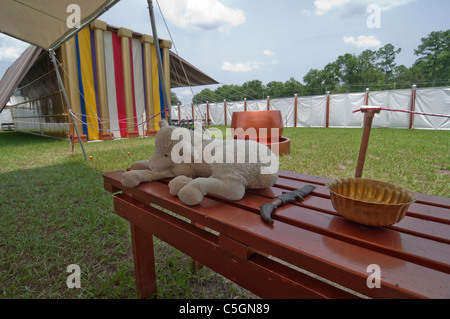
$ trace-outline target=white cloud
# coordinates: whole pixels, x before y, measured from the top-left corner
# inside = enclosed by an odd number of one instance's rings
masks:
[[[351,0],[314,0],[314,4],[316,8],[316,14],[319,15],[323,15],[329,11],[336,7],[342,6],[342,5],[347,3]]]
[[[190,26],[194,26],[206,30],[219,30],[223,31],[231,27],[244,23],[246,19],[244,12],[240,9],[227,7],[222,2],[222,0],[164,0],[159,2],[162,12],[166,18],[176,25],[184,28]]]
[[[258,67],[263,63],[259,62],[235,63],[236,64],[234,64],[230,62],[225,61],[222,66],[222,70],[224,71],[235,72],[247,72],[256,69],[260,68]]]
[[[382,11],[387,11],[397,7],[409,4],[416,0],[315,0],[314,4],[316,8],[316,15],[323,15],[333,10],[339,10],[343,16],[348,16],[356,14],[366,13],[367,7],[372,4],[380,7]]]
[[[23,52],[28,46],[25,42],[21,41],[0,33],[0,61],[5,62],[14,62]]]
[[[275,55],[275,53],[268,49],[267,49],[263,51],[263,54],[267,56],[271,56]]]
[[[305,9],[304,9],[301,14],[304,16],[309,17],[311,16],[311,12],[309,10]]]
[[[373,48],[381,46],[381,41],[379,40],[374,36],[367,36],[361,35],[356,40],[354,36],[350,37],[343,37],[344,43],[353,44],[360,48]]]

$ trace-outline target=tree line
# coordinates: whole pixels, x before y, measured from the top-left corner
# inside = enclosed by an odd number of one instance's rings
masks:
[[[397,65],[396,60],[397,55],[401,52],[401,48],[396,48],[391,44],[387,44],[376,51],[368,49],[358,55],[348,53],[340,56],[334,61],[329,63],[322,69],[311,69],[303,78],[303,84],[292,77],[285,82],[277,81],[270,82],[265,85],[259,80],[248,81],[241,85],[223,85],[214,90],[206,88],[193,97],[193,103],[197,104],[209,102],[221,102],[225,99],[231,101],[264,99],[268,96],[272,98],[292,97],[296,94],[302,96],[330,93],[363,92],[368,86],[372,91],[393,89],[410,88],[414,83],[419,87],[445,86],[450,85],[450,29],[446,31],[436,31],[421,39],[420,45],[414,51],[414,55],[418,57],[414,64],[409,68],[403,65]]]

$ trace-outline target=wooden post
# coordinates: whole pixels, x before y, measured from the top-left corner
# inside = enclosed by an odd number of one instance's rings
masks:
[[[206,102],[207,112],[207,126],[210,126],[210,114],[209,105],[209,101]]]
[[[191,103],[191,106],[192,118],[193,123],[195,119],[194,107],[194,103]]]
[[[363,134],[357,166],[355,174],[355,178],[361,178],[365,160],[371,129],[373,118],[376,113],[380,113],[381,109],[379,108],[363,108],[361,110],[364,114],[364,129]]]
[[[227,106],[226,102],[226,99],[224,99],[224,110],[225,122],[225,126],[227,126],[227,119],[226,104]]]
[[[326,128],[329,128],[329,121],[330,105],[330,93],[331,92],[327,91],[327,95],[326,110]]]
[[[416,93],[416,87],[418,87],[414,84],[412,87],[412,91],[411,106],[411,112],[414,112],[415,111]],[[410,115],[410,121],[409,128],[410,130],[414,129],[414,125],[413,127],[414,121],[414,114],[412,113]]]
[[[297,94],[295,94],[294,105],[294,117],[295,115],[294,122],[294,127],[297,127],[297,117],[298,113],[297,109],[298,103],[298,98]]]
[[[269,112],[270,108],[270,96],[267,96],[267,109]]]
[[[247,98],[244,98],[244,111],[247,111]]]
[[[127,121],[126,122],[127,128],[126,137],[138,137],[139,133],[135,129],[134,104],[133,97],[134,93],[132,87],[131,69],[130,50],[130,40],[132,37],[132,31],[126,28],[120,28],[118,31],[118,35],[121,39],[122,56],[123,70],[124,94],[125,98],[125,109]]]
[[[370,104],[368,104],[369,102],[369,95],[370,89],[368,88],[366,88],[365,100],[365,104],[366,106]]]

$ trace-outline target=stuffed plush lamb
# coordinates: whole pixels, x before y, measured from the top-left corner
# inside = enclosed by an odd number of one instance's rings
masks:
[[[163,120],[159,122],[160,128],[155,137],[155,150],[150,159],[133,163],[128,171],[123,173],[121,181],[124,186],[132,188],[144,182],[158,180],[166,178],[173,178],[169,184],[171,195],[177,195],[186,205],[195,205],[200,203],[206,194],[213,194],[231,200],[240,200],[244,196],[246,188],[264,188],[273,185],[278,177],[278,159],[267,146],[251,140],[231,139],[214,139],[201,132],[189,130],[184,128],[169,126],[167,122]]]

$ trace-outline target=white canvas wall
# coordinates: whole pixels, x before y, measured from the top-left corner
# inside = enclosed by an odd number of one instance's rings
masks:
[[[431,89],[417,89],[417,95],[415,109],[417,112],[430,113],[436,113],[446,115],[450,115],[450,88],[444,88],[439,90]],[[413,124],[414,128],[419,129],[450,129],[450,118],[419,116],[415,116]]]
[[[344,128],[359,128],[363,126],[363,116],[362,112],[352,113],[365,105],[366,93],[349,93],[347,94],[330,94],[329,109],[329,127]],[[326,127],[327,109],[327,95],[297,97],[297,127]],[[428,89],[416,89],[415,111],[450,116],[450,88],[426,88]],[[411,111],[413,89],[369,92],[368,105],[379,106],[388,109]],[[227,125],[230,126],[233,113],[239,111],[244,111],[244,101],[230,102],[226,101],[226,109],[223,102],[209,104],[210,125],[225,125],[225,116]],[[374,117],[372,128],[388,128],[409,129],[411,114],[403,112],[383,111]],[[290,98],[274,99],[269,101],[271,110],[279,110],[282,116],[284,127],[295,127],[295,97]],[[418,129],[429,129],[450,130],[450,118],[419,115],[413,115],[413,128]],[[256,111],[267,110],[267,100],[252,100],[247,102],[247,111]],[[203,119],[207,117],[206,104],[194,105],[195,119]],[[180,105],[181,111],[181,119],[192,119],[192,109],[190,105]],[[178,105],[175,113],[172,109],[172,118],[178,118]]]

